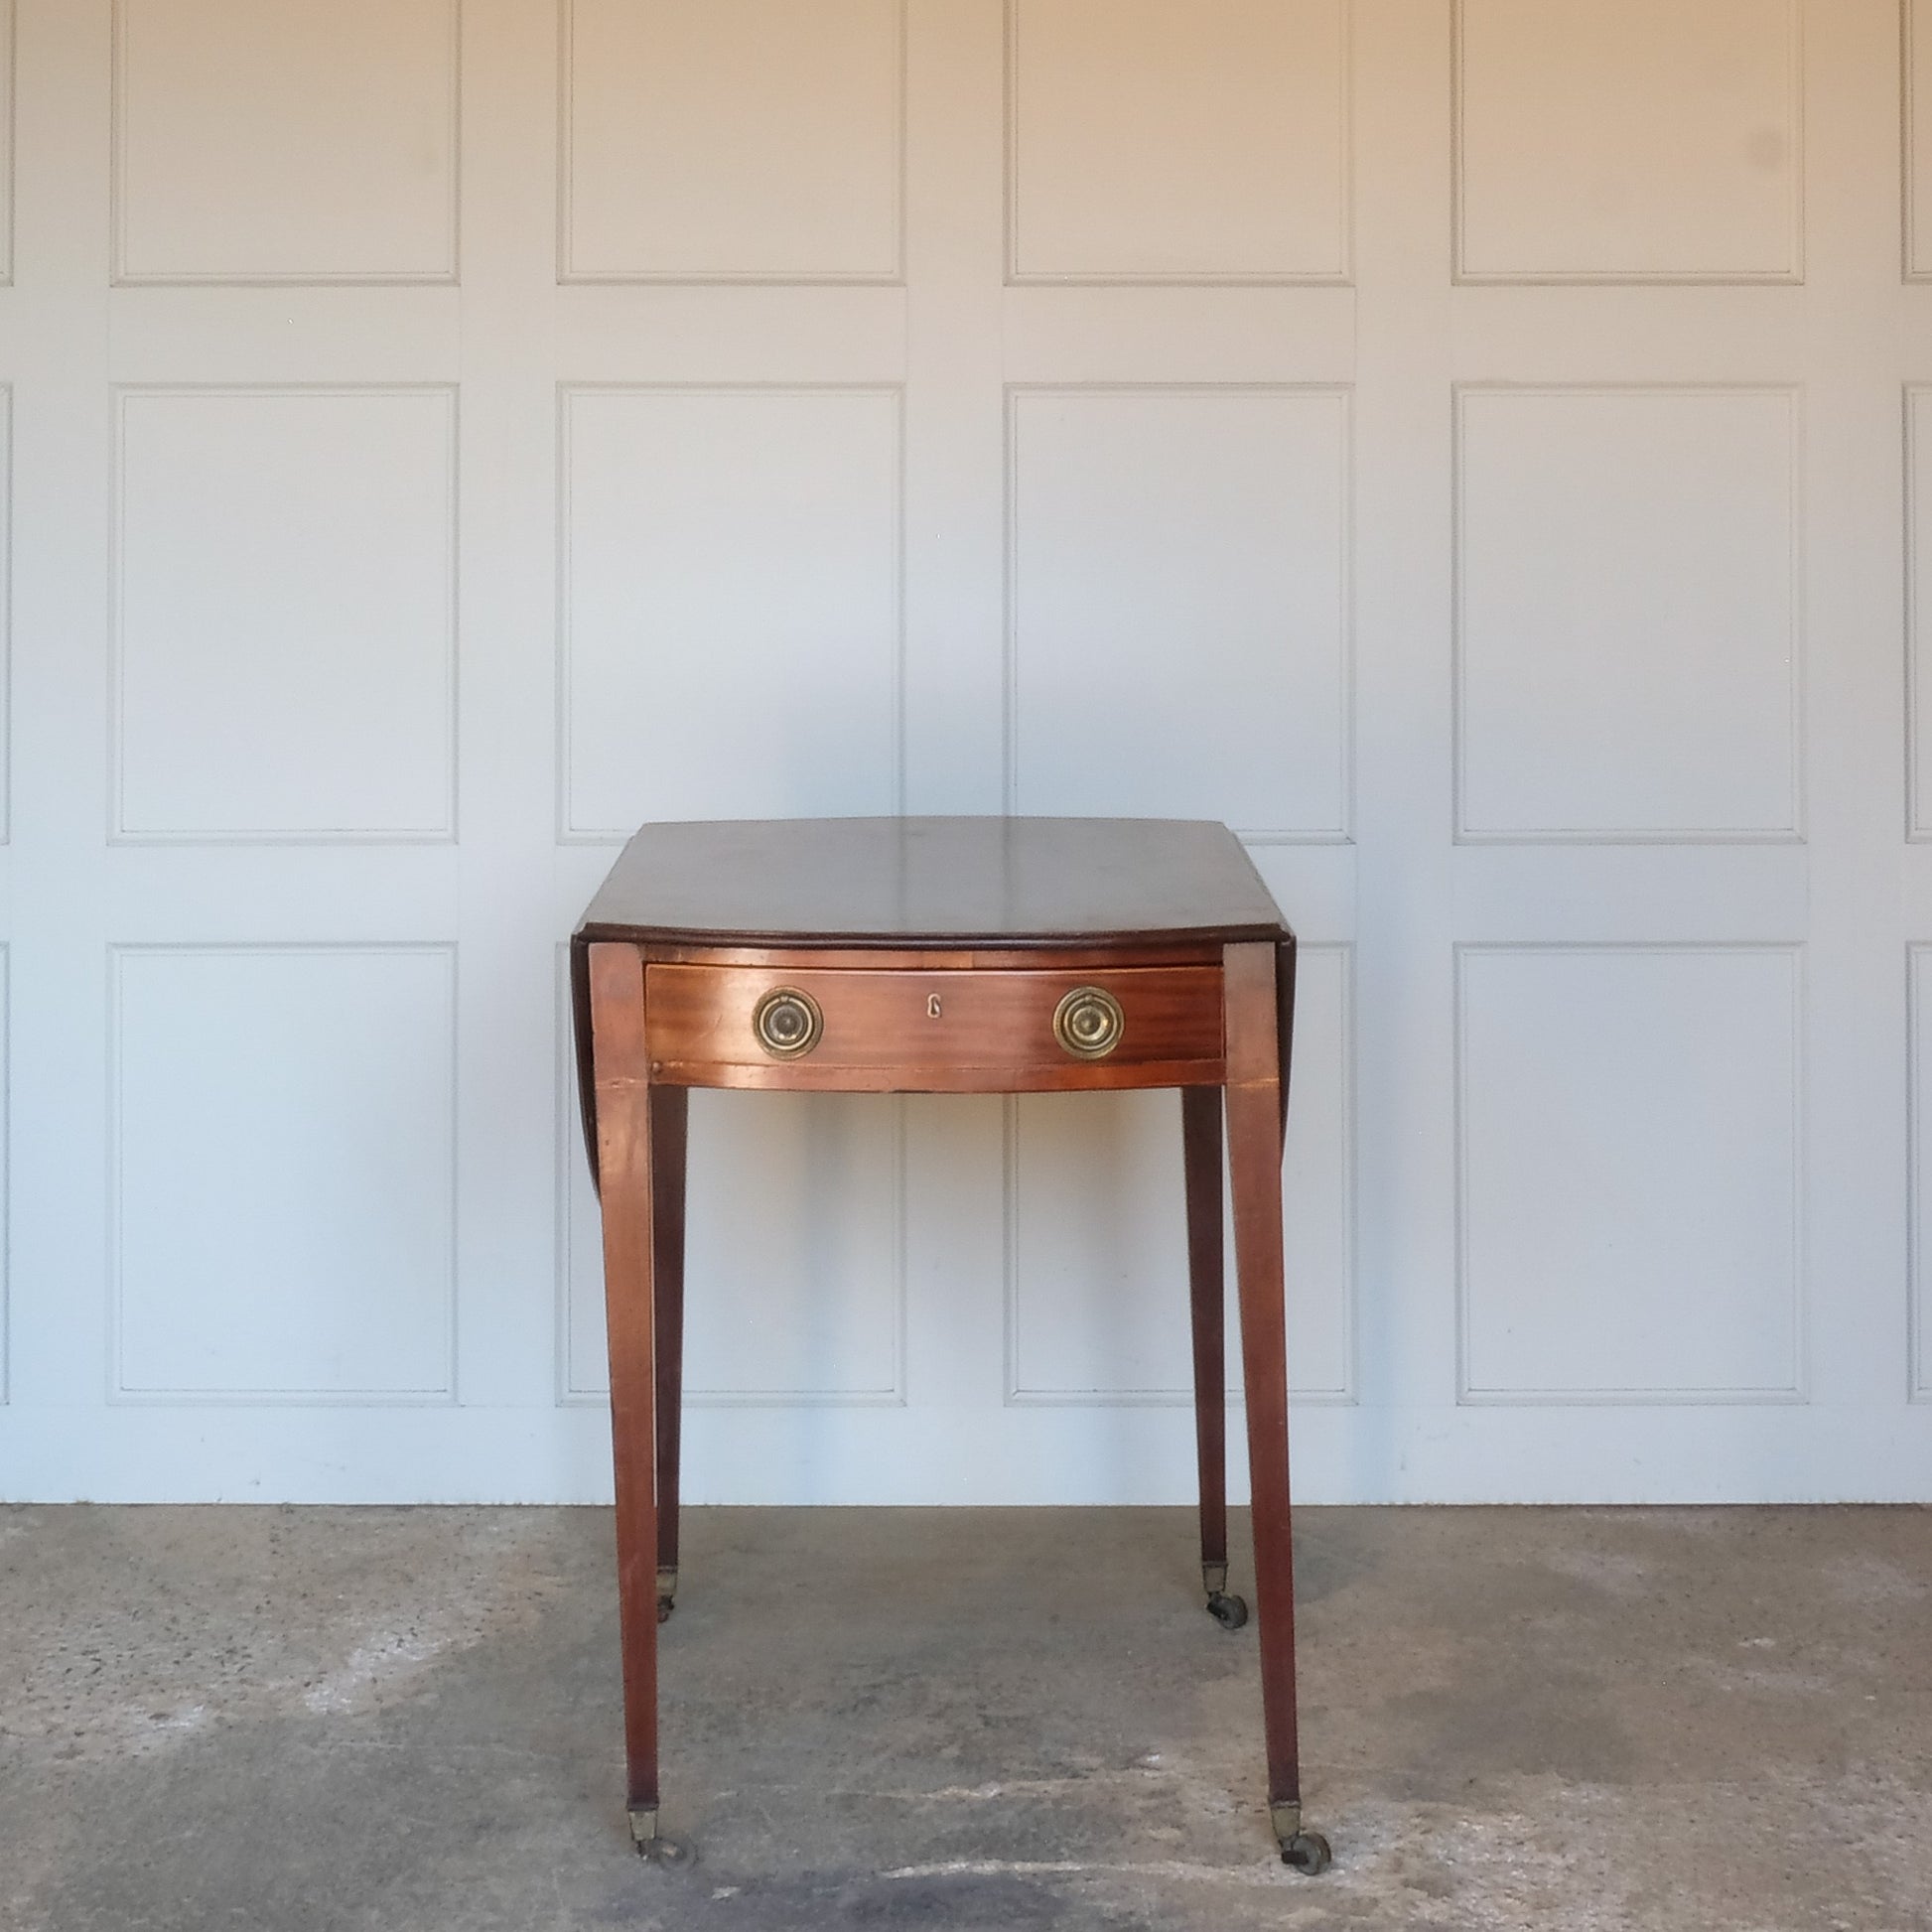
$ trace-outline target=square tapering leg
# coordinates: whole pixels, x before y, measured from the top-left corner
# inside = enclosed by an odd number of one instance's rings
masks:
[[[1225,1593],[1228,1577],[1226,1490],[1225,1288],[1222,1207],[1222,1094],[1217,1087],[1190,1087],[1181,1089],[1182,1127],[1202,1576],[1208,1608],[1227,1628],[1239,1627],[1247,1615],[1242,1599]]]
[[[598,944],[590,948],[590,983],[611,1382],[628,1808],[638,1850],[648,1851],[656,1839],[658,1801],[656,1562],[658,1547],[655,1394],[654,1201],[649,1065],[645,1044],[644,982],[641,953],[627,944]]]
[[[668,1618],[674,1604],[679,1561],[679,1491],[684,1295],[688,1088],[662,1085],[649,1089],[656,1427],[656,1501],[657,1505],[656,1586],[658,1621]]]
[[[1275,945],[1243,943],[1225,949],[1226,1101],[1249,1451],[1256,1579],[1255,1583],[1271,1815],[1286,1859],[1309,1842],[1302,1833],[1295,1657],[1295,1608],[1290,1505],[1282,1199],[1283,1109],[1282,987]]]

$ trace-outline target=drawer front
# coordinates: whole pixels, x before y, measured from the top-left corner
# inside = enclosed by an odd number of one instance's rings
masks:
[[[1218,1078],[1222,1055],[1221,973],[1211,966],[1072,970],[880,971],[653,964],[646,971],[646,1025],[653,1070],[661,1078],[707,1083],[710,1069],[722,1070],[717,1084],[821,1085],[838,1072],[875,1075],[850,1084],[962,1087],[1106,1085],[1171,1083]]]

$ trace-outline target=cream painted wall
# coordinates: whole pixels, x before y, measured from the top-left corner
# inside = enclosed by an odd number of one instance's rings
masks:
[[[0,1497],[589,1500],[609,1493],[595,1210],[574,1130],[557,948],[628,827],[646,816],[1026,810],[1218,816],[1239,829],[1308,947],[1288,1183],[1298,1493],[1311,1500],[1932,1498],[1932,0],[13,0],[0,207],[12,664],[0,891],[9,1095]],[[701,1096],[695,1105],[688,1493],[711,1501],[1181,1501],[1191,1492],[1177,1116],[1172,1097],[868,1101]]]

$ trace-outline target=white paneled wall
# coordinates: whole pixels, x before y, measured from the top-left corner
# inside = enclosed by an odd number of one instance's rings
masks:
[[[589,1500],[609,1493],[597,1210],[579,1142],[558,947],[630,826],[647,817],[949,810],[1198,815],[1235,825],[1305,940],[1287,1193],[1297,1485],[1310,1499],[1932,1499],[1932,0],[16,0],[0,9],[0,549],[7,575],[0,903],[6,1270],[0,1285],[0,1497]],[[693,1103],[687,1493],[710,1501],[1179,1501],[1192,1492],[1178,1121],[1173,1096],[884,1099],[700,1095]]]

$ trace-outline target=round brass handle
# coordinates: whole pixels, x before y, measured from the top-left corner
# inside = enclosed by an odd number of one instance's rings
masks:
[[[1082,985],[1070,991],[1060,1000],[1053,1017],[1053,1033],[1062,1049],[1076,1058],[1093,1060],[1105,1057],[1119,1045],[1124,1032],[1124,1016],[1118,1000],[1102,988]]]
[[[754,1031],[762,1049],[780,1059],[798,1059],[809,1053],[819,1041],[822,1032],[822,1014],[816,1002],[803,991],[781,986],[765,994],[756,1008],[753,1019]]]

